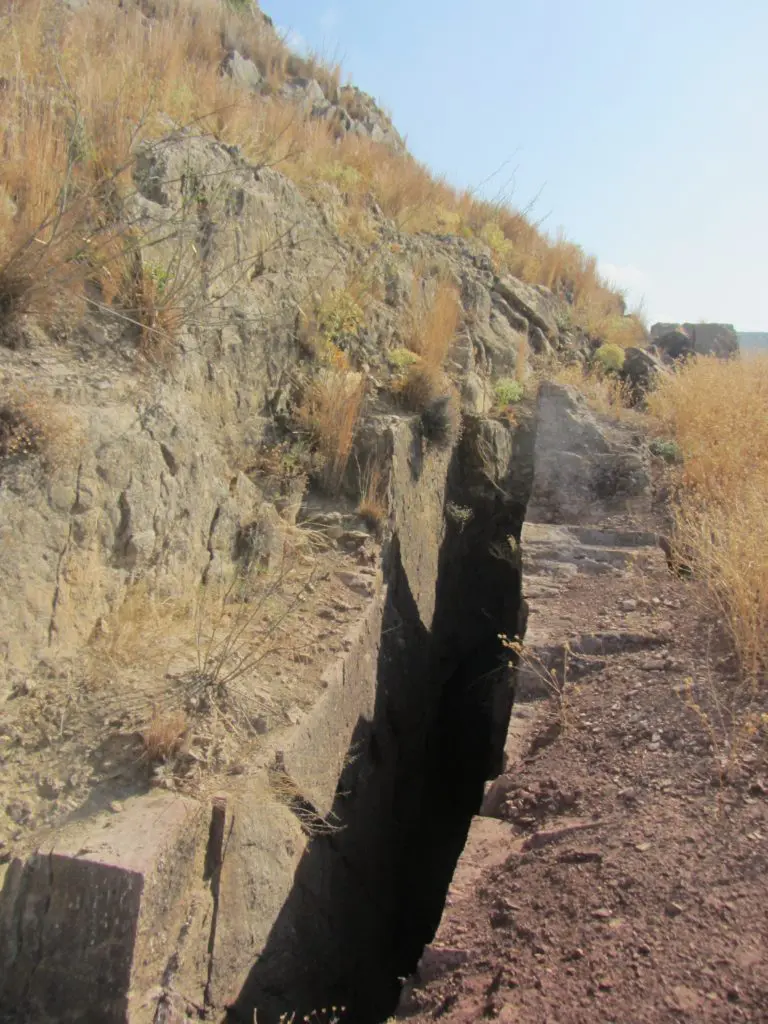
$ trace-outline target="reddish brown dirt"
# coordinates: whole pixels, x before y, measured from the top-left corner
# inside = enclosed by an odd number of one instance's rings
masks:
[[[647,1024],[671,1021],[768,1022],[768,786],[765,730],[751,736],[743,725],[748,696],[736,684],[732,662],[698,599],[697,587],[668,575],[651,586],[661,605],[622,616],[619,601],[639,596],[637,579],[585,580],[567,595],[576,613],[587,601],[602,618],[637,627],[640,617],[662,614],[672,625],[670,642],[658,650],[612,656],[603,669],[571,688],[563,713],[550,703],[539,723],[527,756],[511,769],[500,817],[509,824],[487,821],[501,845],[474,883],[452,893],[438,935],[422,961],[421,979],[406,987],[401,1014],[416,1024],[436,1020],[451,1024],[493,1019],[513,1024]]]

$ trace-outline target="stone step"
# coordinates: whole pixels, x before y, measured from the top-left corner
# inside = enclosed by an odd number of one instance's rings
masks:
[[[569,546],[575,543],[592,547],[632,548],[657,547],[659,543],[659,534],[646,531],[627,531],[575,525],[525,522],[522,532],[522,545],[541,542],[565,546]]]

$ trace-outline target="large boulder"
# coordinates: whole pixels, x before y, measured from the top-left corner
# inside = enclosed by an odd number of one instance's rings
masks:
[[[720,358],[730,358],[738,353],[739,347],[738,336],[732,325],[726,324],[695,324],[693,328],[695,350],[697,354],[706,355],[714,355]]]
[[[651,337],[657,347],[667,359],[674,360],[687,357],[692,354],[703,355],[713,355],[719,358],[731,358],[739,352],[739,338],[733,326],[729,324],[715,323],[685,323],[681,324],[657,323],[651,329]]]
[[[662,357],[671,361],[685,358],[695,353],[694,338],[681,328],[673,328],[655,339],[655,344]]]
[[[661,376],[667,372],[661,360],[651,352],[637,347],[630,347],[625,350],[624,361],[620,374],[630,391],[633,401],[640,402],[648,392],[656,387]]]
[[[596,515],[647,511],[650,506],[650,479],[646,456],[634,437],[622,427],[599,418],[589,409],[583,397],[571,387],[544,381],[539,392],[534,458],[534,476],[532,493],[528,508],[528,521],[533,522],[577,524],[593,520]]]
[[[224,62],[222,69],[235,82],[239,85],[254,91],[259,91],[264,81],[262,74],[253,60],[243,57],[237,50],[233,50]]]
[[[551,291],[541,286],[531,286],[511,276],[507,276],[496,281],[494,287],[495,292],[514,310],[541,331],[550,340],[557,339],[558,329],[555,314],[557,301]]]

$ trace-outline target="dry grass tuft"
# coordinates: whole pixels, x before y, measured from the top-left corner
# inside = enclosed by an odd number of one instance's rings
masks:
[[[425,366],[436,369],[443,365],[458,328],[461,314],[461,305],[458,289],[451,283],[445,280],[438,280],[431,290],[422,283],[421,276],[417,274],[412,293],[410,312],[409,335],[409,348],[420,356]]]
[[[726,362],[712,357],[698,357],[663,382],[647,401],[658,432],[675,439],[683,454],[675,512],[677,545],[684,551],[697,576],[705,580],[730,631],[745,677],[755,683],[764,682],[768,665],[768,532],[766,521],[768,493],[768,356],[754,356]]]
[[[168,268],[143,256],[138,247],[128,252],[122,262],[117,300],[128,320],[136,328],[138,349],[146,359],[167,365],[176,351],[179,335],[187,319],[193,304],[188,283],[181,275],[175,265]]]
[[[460,406],[457,394],[451,389],[449,393],[439,396],[426,408],[422,411],[420,419],[421,432],[427,442],[441,448],[449,448],[459,439],[462,424]]]
[[[299,426],[309,434],[320,460],[320,479],[323,486],[331,493],[337,493],[341,486],[350,455],[366,389],[366,382],[361,374],[326,366],[306,385],[298,413]]]
[[[187,715],[181,709],[176,711],[156,713],[143,731],[142,736],[145,756],[149,762],[154,764],[166,761],[181,749],[188,727]]]
[[[449,389],[449,383],[445,374],[437,367],[420,361],[410,365],[404,374],[395,380],[394,391],[396,396],[408,410],[420,413],[431,406],[435,401],[448,393]]]
[[[641,422],[641,415],[632,408],[631,397],[629,390],[624,382],[615,376],[603,372],[599,367],[587,368],[578,363],[558,367],[551,378],[559,383],[572,386],[582,394],[591,408],[602,415],[627,422]]]
[[[59,406],[46,395],[16,387],[4,390],[0,395],[0,460],[38,457],[49,471],[68,463],[74,453],[77,431],[72,412]]]
[[[388,514],[387,483],[386,476],[377,460],[370,460],[361,476],[361,495],[357,510],[358,514],[363,518],[370,529],[380,532]]]

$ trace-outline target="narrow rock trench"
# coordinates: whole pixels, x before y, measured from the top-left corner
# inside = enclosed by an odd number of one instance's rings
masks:
[[[496,487],[479,486],[469,435],[454,454],[448,478],[444,535],[440,551],[435,610],[430,629],[423,625],[403,567],[398,536],[393,537],[385,567],[390,593],[382,627],[376,703],[372,720],[359,720],[332,810],[340,828],[314,838],[297,870],[292,891],[272,930],[265,951],[252,970],[228,1016],[231,1021],[276,1024],[333,1006],[346,1008],[341,1019],[356,1024],[378,1024],[394,1013],[403,979],[414,970],[423,949],[437,929],[454,868],[465,843],[472,816],[480,809],[485,781],[502,771],[502,752],[513,699],[513,672],[498,634],[523,635],[526,609],[522,599],[519,542],[526,506]],[[322,1024],[332,1016],[317,1013]]]

